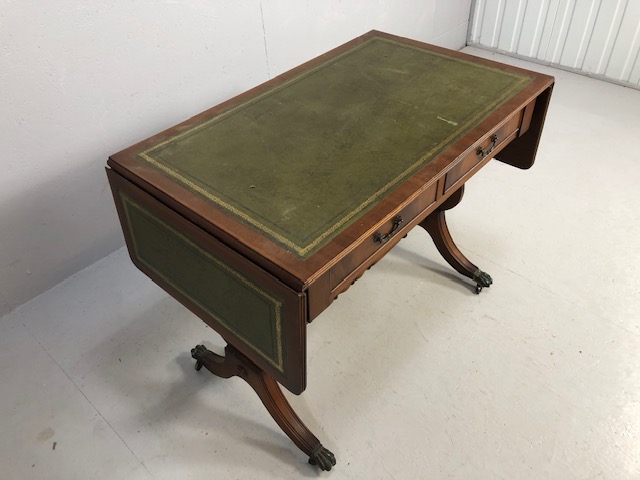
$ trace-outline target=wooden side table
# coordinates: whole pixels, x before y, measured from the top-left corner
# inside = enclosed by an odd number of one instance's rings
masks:
[[[297,395],[306,389],[306,326],[417,224],[427,230],[443,257],[461,274],[472,279],[477,293],[492,284],[492,278],[469,261],[453,243],[444,214],[461,200],[466,181],[493,158],[526,170],[533,164],[553,85],[552,77],[379,32],[372,31],[245,93],[116,154],[109,158],[107,172],[131,259],[145,274],[219,333],[228,344],[224,358],[199,345],[191,351],[198,370],[202,367],[223,378],[239,376],[251,385],[282,430],[323,470],[330,470],[336,460],[293,411],[280,389],[280,384]]]

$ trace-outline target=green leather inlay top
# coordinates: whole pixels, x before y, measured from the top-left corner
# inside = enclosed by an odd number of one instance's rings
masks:
[[[187,188],[215,203],[285,248],[303,258],[313,253],[374,205],[379,199],[428,162],[527,84],[530,78],[383,39],[375,38],[245,102],[139,154],[143,159]]]
[[[234,333],[272,365],[284,374],[283,341],[281,328],[283,303],[222,261],[200,247],[188,238],[155,216],[120,191],[130,232],[134,245],[134,254],[141,262],[222,325]]]

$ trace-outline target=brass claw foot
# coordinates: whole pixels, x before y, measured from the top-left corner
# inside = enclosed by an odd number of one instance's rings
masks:
[[[192,349],[191,350],[191,355],[196,361],[195,366],[195,370],[197,371],[201,370],[202,366],[203,366],[202,359],[207,351],[206,347],[202,345],[198,345]]]
[[[309,459],[309,463],[312,465],[317,465],[321,470],[326,471],[330,471],[332,467],[336,465],[336,460],[334,454],[319,443],[313,450]]]
[[[473,274],[472,280],[476,282],[477,285],[475,291],[476,295],[480,293],[484,287],[490,287],[493,282],[492,277],[487,273],[479,269]]]

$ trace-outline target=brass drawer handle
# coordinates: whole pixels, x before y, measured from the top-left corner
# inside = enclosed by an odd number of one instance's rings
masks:
[[[481,156],[483,158],[487,157],[489,155],[493,152],[496,147],[498,143],[498,136],[494,134],[494,135],[491,136],[491,143],[488,149],[489,150],[485,150],[481,147],[479,147],[477,151],[477,155]]]
[[[402,216],[398,215],[394,217],[394,221],[391,230],[385,235],[379,232],[374,235],[374,242],[382,244],[389,240],[394,234],[398,229],[403,222]]]

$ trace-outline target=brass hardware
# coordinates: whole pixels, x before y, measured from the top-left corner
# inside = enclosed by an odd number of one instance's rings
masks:
[[[485,150],[481,147],[479,147],[477,151],[477,155],[479,155],[483,158],[487,157],[489,155],[493,152],[496,147],[498,143],[498,136],[494,134],[494,135],[491,136],[491,143],[488,149],[489,150]]]
[[[394,221],[391,230],[385,235],[379,232],[374,235],[374,242],[383,244],[391,238],[401,225],[403,221],[402,216],[398,215],[394,217]]]

